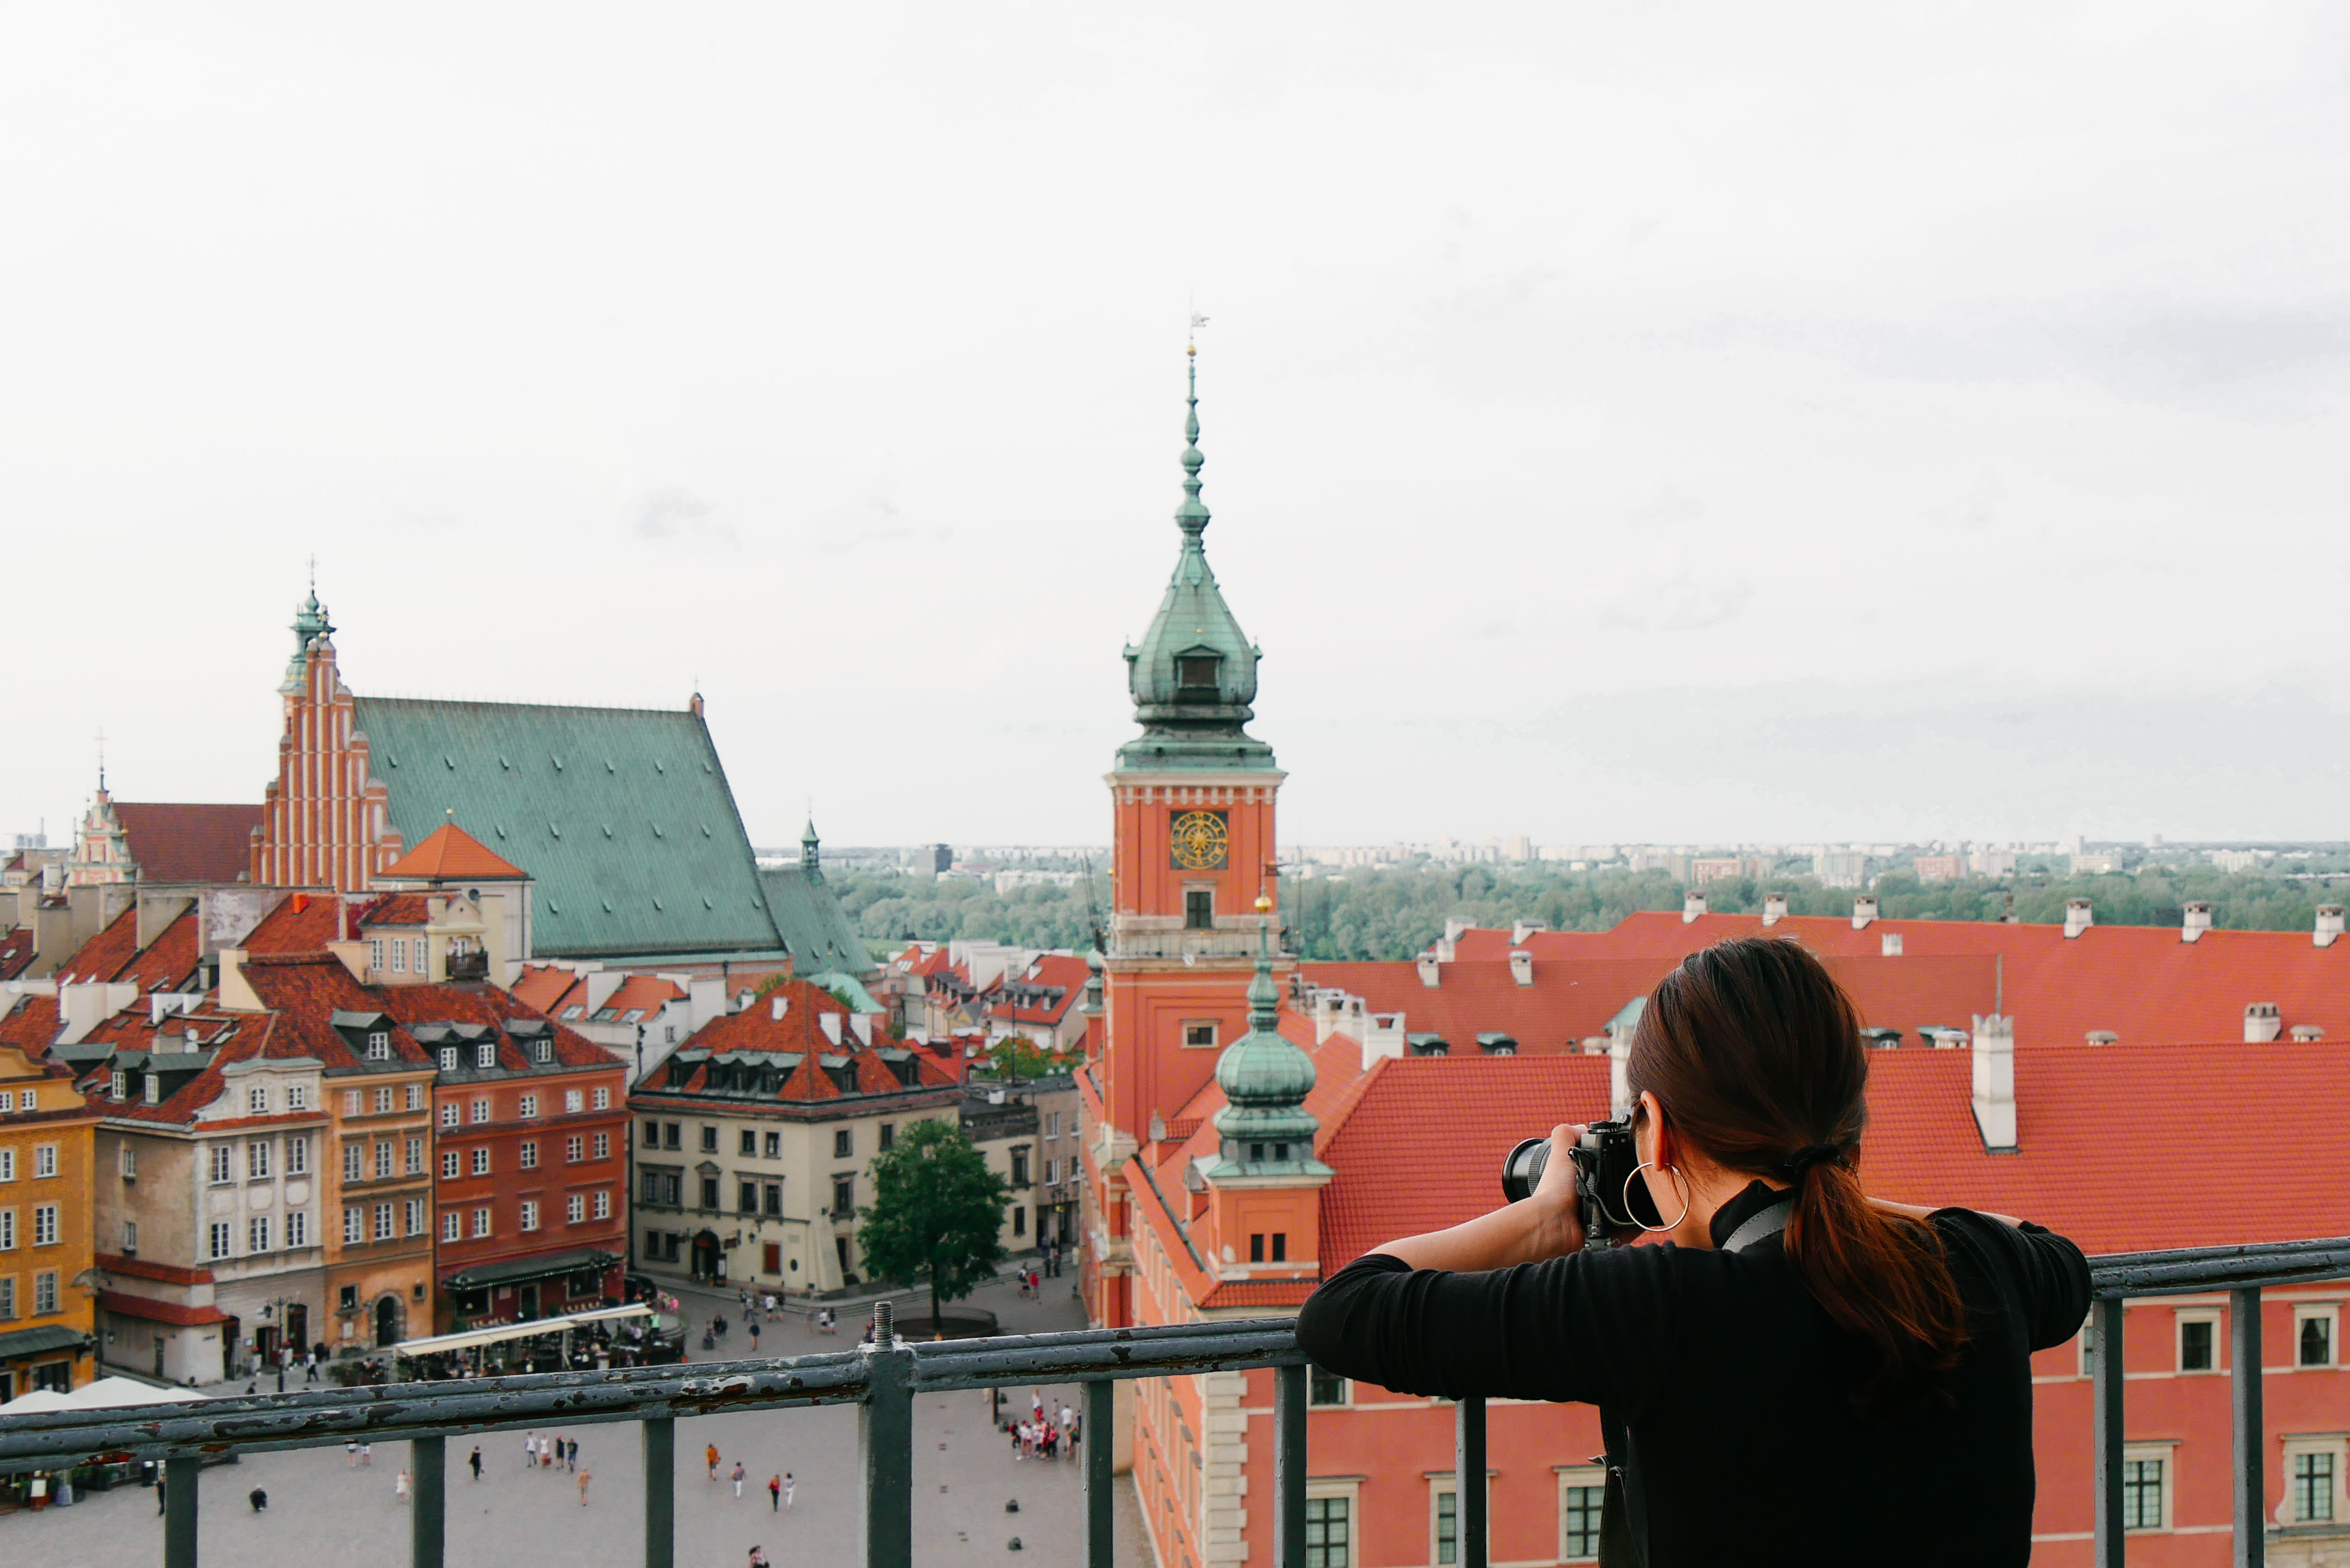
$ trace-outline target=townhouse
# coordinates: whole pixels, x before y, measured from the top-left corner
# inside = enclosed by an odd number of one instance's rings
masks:
[[[66,1392],[95,1376],[96,1351],[91,1199],[95,1113],[74,1085],[69,1070],[46,1057],[47,1038],[57,1022],[54,998],[20,991],[0,992],[0,1402],[38,1387]]]

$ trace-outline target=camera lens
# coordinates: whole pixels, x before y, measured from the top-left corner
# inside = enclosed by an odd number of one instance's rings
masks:
[[[1528,1198],[1539,1184],[1547,1163],[1550,1140],[1546,1137],[1531,1137],[1519,1142],[1503,1160],[1502,1188],[1506,1201],[1516,1202]]]

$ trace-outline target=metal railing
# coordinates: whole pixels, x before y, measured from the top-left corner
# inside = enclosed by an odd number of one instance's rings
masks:
[[[1112,1565],[1113,1386],[1116,1380],[1257,1368],[1274,1369],[1274,1568],[1305,1568],[1307,1370],[1287,1317],[914,1344],[895,1336],[890,1303],[876,1303],[872,1341],[850,1351],[784,1358],[411,1384],[218,1399],[192,1405],[66,1411],[11,1417],[0,1430],[0,1474],[129,1458],[160,1460],[165,1487],[165,1568],[197,1568],[199,1467],[217,1455],[405,1439],[412,1445],[411,1568],[441,1568],[445,1530],[445,1447],[448,1437],[547,1425],[639,1422],[643,1439],[643,1559],[646,1568],[674,1568],[675,1421],[685,1417],[848,1402],[859,1405],[862,1562],[868,1568],[911,1568],[913,1400],[920,1394],[1051,1381],[1083,1385],[1085,1442],[1081,1449],[1087,1568]],[[2231,1371],[2261,1365],[2260,1299],[2262,1287],[2350,1277],[2350,1239],[2112,1255],[2091,1259],[2096,1563],[2123,1568],[2124,1300],[2228,1290],[2231,1293]],[[2267,1528],[2260,1377],[2233,1376],[2235,1557],[2241,1568],[2262,1563]],[[1472,1396],[1456,1405],[1457,1562],[1464,1568],[1488,1568],[1485,1399]]]

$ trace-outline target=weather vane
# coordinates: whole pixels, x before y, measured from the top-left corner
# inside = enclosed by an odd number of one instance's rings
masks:
[[[1187,337],[1187,353],[1196,355],[1196,332],[1208,324],[1209,318],[1192,310],[1190,318],[1190,331]]]

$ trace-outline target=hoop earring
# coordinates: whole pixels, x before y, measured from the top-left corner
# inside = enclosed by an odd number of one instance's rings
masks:
[[[1652,1226],[1634,1219],[1643,1230],[1654,1233],[1668,1232],[1676,1229],[1688,1216],[1693,1195],[1677,1168],[1668,1166],[1657,1168],[1671,1172],[1679,1195],[1684,1199],[1682,1214],[1668,1223]],[[1627,1179],[1623,1199],[1625,1213],[1631,1214],[1633,1210],[1628,1197],[1631,1181],[1638,1177],[1640,1171],[1654,1165],[1654,1161],[1642,1161]]]

